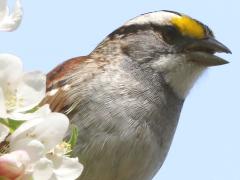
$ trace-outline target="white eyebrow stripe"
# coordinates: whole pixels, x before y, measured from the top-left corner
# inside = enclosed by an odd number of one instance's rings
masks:
[[[148,24],[150,23],[162,25],[170,25],[170,23],[171,19],[175,17],[179,17],[179,15],[169,12],[164,11],[160,11],[158,12],[154,12],[142,15],[132,19],[125,23],[124,26],[135,25],[133,24],[138,25]]]

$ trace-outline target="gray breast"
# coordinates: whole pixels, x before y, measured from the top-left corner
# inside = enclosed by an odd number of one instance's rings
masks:
[[[159,73],[154,72],[151,68],[135,64],[130,59],[121,64],[110,64],[111,68],[105,67],[105,72],[93,80],[79,92],[79,97],[82,97],[79,106],[80,111],[70,114],[72,122],[78,125],[79,129],[79,143],[74,151],[79,157],[85,168],[80,180],[150,180],[161,166],[167,154],[176,128],[183,101],[176,96],[164,81]]]

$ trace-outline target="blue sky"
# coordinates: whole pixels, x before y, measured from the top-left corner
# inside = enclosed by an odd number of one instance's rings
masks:
[[[240,180],[240,116],[240,98],[239,94],[240,90],[240,62],[239,58],[240,52],[238,47],[239,39],[239,21],[240,17],[239,8],[240,4],[236,0],[220,1],[209,0],[193,1],[188,1],[170,0],[166,1],[154,0],[130,0],[112,1],[108,0],[97,1],[90,0],[86,1],[68,0],[53,0],[29,1],[23,0],[24,16],[23,21],[19,29],[12,33],[0,33],[1,44],[0,47],[0,53],[12,53],[21,57],[27,70],[39,70],[47,72],[59,63],[72,57],[88,54],[105,36],[131,18],[143,13],[153,11],[164,9],[172,10],[182,12],[191,16],[203,22],[212,28],[217,38],[231,49],[233,53],[232,55],[220,55],[226,57],[231,63],[227,65],[210,68],[199,80],[189,95],[185,103],[177,130],[171,149],[163,166],[157,175],[154,180],[176,180],[174,179],[195,180]],[[10,4],[13,4],[14,0],[9,0]]]

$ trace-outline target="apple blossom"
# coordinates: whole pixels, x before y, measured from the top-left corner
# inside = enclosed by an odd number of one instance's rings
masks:
[[[0,156],[0,177],[5,177],[11,179],[15,179],[22,176],[23,175],[25,171],[26,165],[29,161],[30,160],[28,154],[24,151],[18,150],[20,151],[15,151],[8,154],[7,154]]]
[[[30,110],[39,104],[45,95],[46,83],[46,77],[43,73],[39,72],[35,72],[25,73],[23,71],[23,67],[20,59],[16,56],[9,54],[0,54],[0,117],[4,118],[8,118],[19,119],[16,115],[18,113]]]
[[[15,5],[11,14],[9,14],[9,9],[7,5],[7,0],[0,0],[0,31],[12,31],[16,29],[17,29],[21,22],[23,13],[21,5],[20,0],[16,0]]]
[[[68,129],[69,123],[69,119],[64,114],[52,112],[51,111],[48,105],[39,108],[34,112],[27,112],[38,105],[45,95],[46,77],[41,72],[25,73],[23,71],[22,64],[19,58],[10,54],[0,54],[0,120],[8,120],[9,118],[17,120],[24,120],[22,124],[12,132],[10,136],[6,140],[6,138],[10,132],[6,125],[0,124],[0,128],[1,132],[0,137],[0,143],[5,140],[9,143],[9,148],[4,150],[5,154],[0,157],[0,168],[2,168],[0,172],[0,177],[3,176],[7,178],[17,178],[21,180],[34,179],[58,180],[71,179],[75,179],[80,176],[83,169],[83,166],[78,162],[78,158],[71,158],[67,155],[71,150],[71,145],[64,142],[62,142]]]
[[[69,120],[65,115],[58,113],[51,113],[49,109],[45,105],[44,110],[41,109],[36,112],[39,117],[35,116],[36,118],[26,122],[19,127],[10,137],[10,149],[14,151],[18,150],[22,150],[26,151],[30,155],[31,161],[28,171],[27,175],[32,174],[33,179],[49,179],[76,179],[81,173],[83,168],[81,164],[79,163],[77,158],[71,158],[65,155],[68,151],[69,147],[64,143],[60,144],[65,135],[68,129],[69,124]],[[41,117],[39,112],[42,112],[43,116]]]
[[[34,119],[28,121],[24,123],[17,129],[15,131],[11,136],[10,139],[10,144],[11,150],[15,150],[20,149],[23,147],[22,143],[27,144],[33,140],[39,140],[45,147],[46,151],[50,151],[52,149],[58,144],[59,144],[64,137],[68,129],[69,123],[69,121],[67,117],[63,114],[59,113],[51,112],[47,104],[37,111],[32,114],[33,118],[35,113],[37,114]],[[42,112],[42,116],[38,113]]]
[[[78,158],[71,158],[69,154],[76,143],[77,137],[77,129],[74,129],[69,143],[63,141],[69,126],[69,119],[64,114],[53,112],[52,113],[48,105],[41,107],[37,107],[45,96],[46,86],[46,76],[40,72],[34,72],[24,73],[21,60],[17,56],[10,54],[0,54],[0,179],[9,180],[72,180],[76,179],[81,175],[83,168],[82,164],[78,162]],[[0,0],[0,31],[13,31],[20,25],[23,13],[20,0],[16,0],[14,10],[10,15],[6,0]]]
[[[75,179],[79,177],[84,167],[78,162],[78,158],[70,158],[67,154],[72,150],[69,144],[62,141],[68,129],[69,123],[68,118],[64,115],[60,113],[52,113],[47,104],[33,113],[29,113],[31,118],[25,122],[12,133],[8,140],[10,144],[9,149],[9,153],[2,156],[0,156],[0,168],[3,167],[0,176],[9,177],[11,173],[16,177],[17,177],[21,180],[25,180],[30,179],[39,180],[43,179],[48,180],[54,180]],[[20,159],[17,158],[19,153],[17,152],[21,152],[25,156],[19,156]]]

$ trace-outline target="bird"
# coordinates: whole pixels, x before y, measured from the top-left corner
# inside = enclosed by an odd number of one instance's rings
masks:
[[[76,57],[66,61],[59,65],[47,74],[47,93],[42,103],[49,104],[52,111],[65,113],[69,118],[71,123],[78,127],[79,134],[77,143],[73,150],[73,154],[78,157],[80,161],[84,166],[84,170],[79,180],[151,180],[161,167],[169,151],[179,119],[184,102],[191,89],[197,80],[209,67],[226,64],[229,62],[214,53],[231,53],[230,49],[216,39],[213,32],[208,26],[186,14],[167,10],[162,10],[143,14],[131,19],[108,35],[89,55]]]

